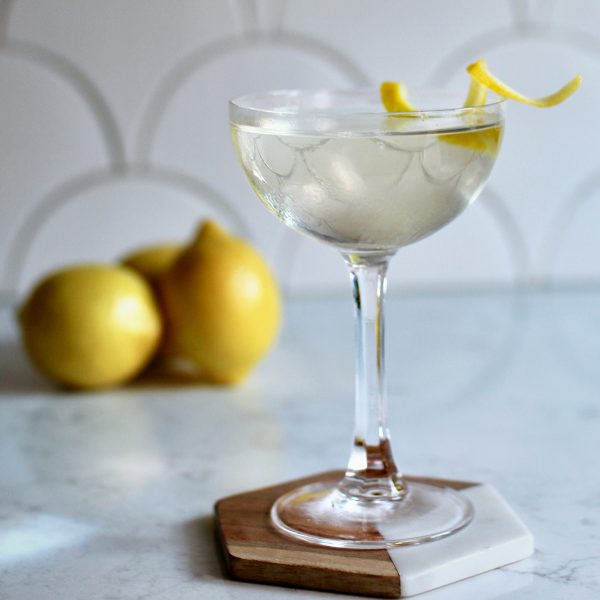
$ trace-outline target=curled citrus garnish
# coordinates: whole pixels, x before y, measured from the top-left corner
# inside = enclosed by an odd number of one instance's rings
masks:
[[[471,107],[484,105],[486,100],[487,94],[487,87],[479,81],[473,77],[471,77],[471,81],[468,93],[464,103],[464,107]]]
[[[484,59],[480,59],[467,67],[467,72],[471,75],[472,79],[477,81],[483,86],[495,92],[502,97],[538,107],[545,108],[556,105],[564,101],[569,97],[580,87],[582,79],[581,75],[577,75],[563,87],[556,92],[548,96],[536,99],[528,98],[505,84],[491,73]]]
[[[468,131],[456,132],[438,135],[439,139],[450,144],[462,146],[480,152],[495,154],[501,138],[501,128],[497,126]],[[387,111],[393,113],[407,113],[399,116],[406,118],[411,117],[410,112],[418,112],[419,109],[415,107],[409,99],[406,86],[399,82],[383,82],[380,89],[381,99]],[[464,106],[468,107],[481,105],[485,103],[487,88],[478,81],[472,78],[471,85]]]
[[[491,73],[484,59],[480,59],[467,67],[467,71],[471,77],[470,87],[464,103],[465,108],[481,106],[485,104],[488,89],[493,91],[501,97],[543,108],[553,106],[562,102],[572,95],[581,85],[582,78],[579,74],[558,91],[546,97],[535,99],[526,97],[502,82]],[[448,143],[465,147],[481,152],[496,153],[500,141],[502,132],[500,126],[493,126],[467,131],[439,134],[439,138]],[[380,88],[381,99],[387,111],[394,113],[399,112],[406,113],[415,112],[419,110],[409,101],[407,87],[402,83],[385,81]],[[407,113],[401,117],[410,117]]]
[[[496,154],[502,137],[502,129],[498,126],[493,126],[475,130],[443,134],[439,134],[438,138],[447,143],[460,146],[483,153],[494,155]]]
[[[381,99],[385,107],[388,112],[414,112],[418,110],[410,101],[408,98],[408,91],[405,85],[400,82],[391,82],[387,81],[382,83],[380,90]]]

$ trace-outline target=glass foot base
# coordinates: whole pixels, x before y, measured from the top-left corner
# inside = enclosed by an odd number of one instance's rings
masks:
[[[419,544],[443,538],[463,528],[473,519],[473,508],[468,500],[453,490],[422,483],[408,482],[406,494],[393,499],[380,498],[367,500],[359,500],[346,495],[338,489],[338,480],[299,487],[280,497],[272,506],[271,519],[276,528],[286,535],[305,542],[331,547],[361,549],[377,549]]]

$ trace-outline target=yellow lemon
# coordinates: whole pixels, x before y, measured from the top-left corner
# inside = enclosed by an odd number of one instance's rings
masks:
[[[159,277],[171,266],[183,248],[180,244],[170,243],[172,244],[161,244],[141,248],[127,255],[121,260],[121,264],[132,269],[141,275],[153,286]]]
[[[80,388],[101,388],[119,384],[135,376],[153,356],[161,337],[162,323],[152,292],[145,280],[129,269],[95,264],[72,267],[53,273],[38,283],[23,304],[19,312],[20,328],[25,347],[33,363],[46,375],[68,386]]]
[[[143,277],[150,285],[155,295],[156,300],[163,313],[164,311],[159,290],[159,281],[162,276],[172,265],[181,252],[184,247],[180,244],[171,243],[169,244],[162,244],[141,248],[133,252],[126,256],[121,260],[121,264],[135,271]],[[173,342],[169,339],[167,328],[164,328],[162,338],[156,358],[161,360],[171,358],[176,355]]]
[[[241,381],[273,344],[280,325],[281,302],[277,285],[264,260],[250,244],[227,233],[212,221],[204,221],[195,238],[178,257],[160,280],[160,289],[169,337],[180,354],[197,365],[206,379],[220,383],[235,383]]]

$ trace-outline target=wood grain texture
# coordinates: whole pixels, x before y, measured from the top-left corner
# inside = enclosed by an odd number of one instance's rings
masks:
[[[270,508],[277,497],[296,487],[343,476],[343,471],[332,471],[305,478],[221,499],[216,504],[217,525],[229,573],[233,578],[247,581],[280,585],[317,590],[387,598],[399,598],[401,594],[401,578],[386,550],[355,550],[326,548],[295,541],[278,533],[271,524],[269,517]],[[474,484],[466,482],[445,481],[428,478],[407,477],[407,479],[463,489]]]

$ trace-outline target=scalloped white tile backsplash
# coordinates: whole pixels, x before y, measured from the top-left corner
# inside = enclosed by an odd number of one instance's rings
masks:
[[[264,209],[247,184],[233,154],[227,123],[227,99],[237,94],[277,87],[348,87],[401,78],[410,86],[466,88],[465,64],[484,55],[499,74],[532,95],[544,95],[581,71],[585,85],[568,103],[547,111],[510,104],[504,146],[490,182],[479,201],[455,222],[428,240],[401,250],[391,268],[390,283],[415,286],[441,286],[600,281],[600,110],[600,4],[591,0],[462,0],[458,1],[354,0],[233,0],[224,3],[207,0],[51,0],[0,0],[0,294],[22,293],[41,273],[69,262],[114,259],[132,248],[149,242],[187,238],[201,218],[210,216],[253,240],[267,256],[288,293],[327,292],[348,287],[344,267],[335,252],[288,231]]]

